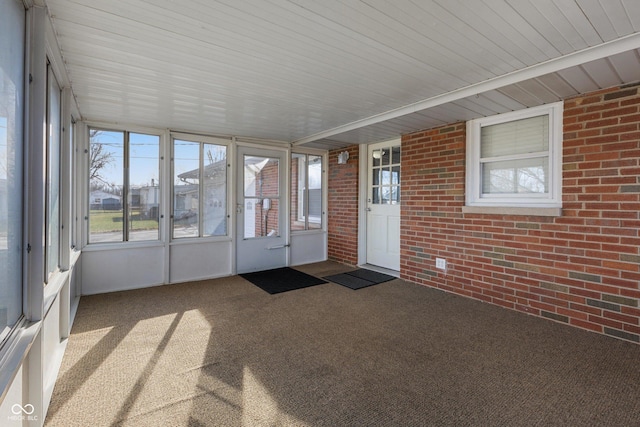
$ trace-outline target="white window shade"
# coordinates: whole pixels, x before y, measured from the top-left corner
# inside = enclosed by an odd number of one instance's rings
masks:
[[[481,158],[488,158],[502,156],[511,156],[546,151],[549,149],[549,115],[540,116],[503,123],[481,127]]]

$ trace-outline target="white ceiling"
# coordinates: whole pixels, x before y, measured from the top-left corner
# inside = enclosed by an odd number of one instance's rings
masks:
[[[292,142],[312,147],[329,148],[388,139],[413,131],[555,101],[592,90],[640,81],[640,1],[632,0],[181,0],[46,0],[82,119]]]

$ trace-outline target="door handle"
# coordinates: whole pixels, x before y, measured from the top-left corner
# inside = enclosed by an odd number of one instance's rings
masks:
[[[278,245],[265,248],[265,249],[269,250],[280,249],[285,248],[291,246],[288,244],[284,244],[282,245]]]
[[[372,210],[369,206],[368,208],[367,206],[366,211],[370,212]]]
[[[240,204],[238,203],[236,207],[236,213],[238,214],[242,214],[242,208],[243,210],[242,204]]]

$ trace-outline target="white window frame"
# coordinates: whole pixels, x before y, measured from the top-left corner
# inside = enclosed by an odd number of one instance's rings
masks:
[[[232,233],[234,225],[230,209],[232,205],[232,174],[230,170],[233,161],[232,154],[232,140],[219,137],[176,132],[171,132],[169,140],[170,153],[171,164],[169,173],[170,177],[169,192],[169,208],[170,216],[168,236],[172,244],[178,243],[182,244],[197,241],[228,241]],[[226,154],[227,170],[225,187],[226,195],[226,233],[223,235],[203,235],[204,207],[204,185],[200,184],[198,191],[199,214],[198,223],[198,236],[174,237],[175,184],[174,179],[175,167],[174,158],[175,140],[182,140],[194,143],[200,144],[199,174],[203,173],[205,166],[203,147],[207,144],[222,146],[226,147]],[[199,182],[203,183],[202,175],[200,175]]]
[[[303,153],[298,153],[296,152],[291,154],[304,155],[305,157],[305,172],[303,176],[301,176],[301,170],[299,167],[297,176],[298,186],[298,200],[307,200],[304,195],[309,193],[309,190],[315,190],[320,189],[322,192],[322,178],[324,167],[324,159],[322,155]],[[321,184],[320,188],[306,188],[311,185],[309,184],[309,156],[321,157],[320,171],[321,175]],[[305,222],[305,203],[298,203],[297,216],[297,220],[300,222]],[[321,224],[322,217],[309,214],[308,223]],[[306,230],[309,229],[307,223]]]
[[[467,121],[467,129],[466,188],[465,201],[467,207],[510,208],[552,208],[557,209],[562,207],[562,140],[563,102],[555,103],[504,114]],[[540,116],[547,115],[549,120],[549,145],[548,149],[549,167],[549,192],[542,194],[517,194],[483,195],[482,190],[482,170],[480,152],[480,145],[481,131],[483,127],[493,125]]]

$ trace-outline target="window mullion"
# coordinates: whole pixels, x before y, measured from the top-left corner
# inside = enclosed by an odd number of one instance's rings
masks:
[[[200,142],[199,158],[198,189],[198,214],[197,212],[198,220],[198,236],[203,238],[203,223],[204,201],[204,164],[204,143]]]
[[[130,132],[126,131],[124,133],[123,164],[123,188],[121,197],[123,202],[123,242],[129,241],[129,178],[130,173],[129,168],[130,164],[129,141]]]
[[[305,154],[305,179],[304,198],[303,196],[304,204],[303,208],[304,210],[305,226],[305,230],[309,230],[309,206],[310,200],[309,202],[310,197],[309,184],[309,155]]]

